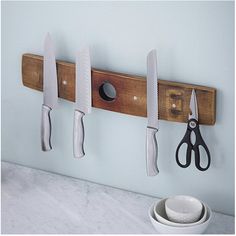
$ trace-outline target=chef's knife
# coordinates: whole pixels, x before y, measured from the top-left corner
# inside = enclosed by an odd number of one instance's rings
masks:
[[[44,49],[43,72],[43,103],[42,107],[41,130],[41,142],[42,150],[44,151],[48,151],[52,149],[51,142],[51,124],[50,113],[53,108],[57,105],[58,95],[57,78],[56,63],[53,45],[53,43],[49,33],[46,36],[44,43]]]
[[[156,134],[158,130],[158,90],[157,86],[158,82],[157,75],[157,59],[156,50],[151,50],[153,51],[150,51],[147,57],[147,115],[148,121],[146,137],[146,161],[147,175],[149,176],[153,176],[158,175],[159,171],[157,167],[157,145]]]
[[[83,119],[84,115],[91,112],[91,65],[89,51],[89,47],[88,49],[87,47],[82,50],[78,52],[76,59],[76,95],[76,108],[74,114],[74,136],[73,145],[74,155],[76,158],[80,158],[84,156],[85,155],[84,148],[84,128]]]

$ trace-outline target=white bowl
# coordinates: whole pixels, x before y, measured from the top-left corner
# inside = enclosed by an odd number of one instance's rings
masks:
[[[186,227],[176,227],[163,224],[159,222],[155,219],[154,211],[154,203],[149,210],[149,215],[151,222],[156,230],[158,232],[164,234],[200,234],[204,232],[207,228],[211,220],[212,214],[212,213],[209,207],[207,205],[207,216],[205,222],[201,223],[202,224]]]
[[[206,220],[207,214],[207,207],[204,203],[203,206],[204,206],[199,220],[193,223],[176,223],[168,220],[168,218],[166,214],[165,207],[165,202],[167,199],[168,198],[158,201],[154,206],[154,213],[157,220],[161,223],[171,226],[181,227],[185,227],[197,225],[202,223]]]
[[[189,196],[179,195],[180,196],[175,196],[167,199],[165,202],[165,207],[166,213],[170,221],[178,223],[192,223],[198,221],[201,215],[203,207],[202,203],[197,199],[193,197]]]

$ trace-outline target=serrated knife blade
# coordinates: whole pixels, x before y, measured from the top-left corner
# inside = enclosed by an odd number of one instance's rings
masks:
[[[153,176],[158,175],[159,171],[157,167],[157,145],[156,134],[158,130],[158,88],[157,65],[157,55],[156,50],[151,50],[153,51],[150,51],[147,57],[147,117],[148,121],[146,139],[146,163],[147,175],[149,176]]]
[[[91,111],[91,64],[90,59],[89,48],[87,47],[78,52],[76,58],[76,108],[74,114],[74,131],[73,135],[74,139],[73,144],[74,155],[76,158],[80,158],[84,156],[85,155],[84,148],[84,128],[83,119],[84,115],[90,113]]]
[[[50,113],[52,109],[56,107],[58,99],[58,92],[57,77],[56,62],[53,44],[51,37],[49,33],[47,33],[44,43],[44,49],[43,72],[43,103],[42,107],[41,130],[41,146],[43,151],[48,151],[52,149],[51,142],[51,124]]]
[[[76,109],[86,114],[91,112],[91,66],[89,48],[86,47],[77,53],[76,62]]]
[[[157,72],[157,59],[156,50],[152,50],[148,55],[147,60],[147,110],[148,126],[154,128],[158,129],[158,90],[157,83],[158,85]]]

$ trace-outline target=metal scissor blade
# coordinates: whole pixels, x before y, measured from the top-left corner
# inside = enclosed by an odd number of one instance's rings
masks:
[[[190,102],[190,106],[191,114],[189,114],[189,120],[192,119],[194,119],[198,121],[198,108],[196,94],[194,88],[192,91]]]

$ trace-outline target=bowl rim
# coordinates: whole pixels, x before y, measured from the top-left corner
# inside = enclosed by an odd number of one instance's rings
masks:
[[[160,226],[174,229],[179,230],[183,229],[183,227],[172,226],[164,224],[158,221],[156,220],[158,219],[153,218],[153,213],[155,217],[154,211],[154,207],[155,203],[153,203],[149,209],[148,214],[150,219],[151,217],[151,220],[154,220],[156,224],[160,225]],[[208,217],[203,223],[196,225],[185,227],[188,228],[195,227],[199,227],[207,224],[211,221],[212,217],[212,212],[210,208],[207,204],[205,204],[207,209]]]
[[[207,217],[207,208],[209,208],[205,203],[201,202],[201,203],[203,206],[204,213],[200,215],[202,215],[202,216],[198,221],[191,223],[181,223],[173,222],[165,218],[156,212],[156,208],[159,203],[164,202],[164,204],[167,199],[168,198],[166,198],[164,198],[162,199],[157,202],[153,203],[153,211],[156,219],[156,213],[162,220],[167,222],[167,224],[160,222],[157,218],[156,220],[160,223],[163,224],[175,227],[189,227],[204,223]],[[206,218],[202,221],[204,222],[200,222],[204,217]]]

